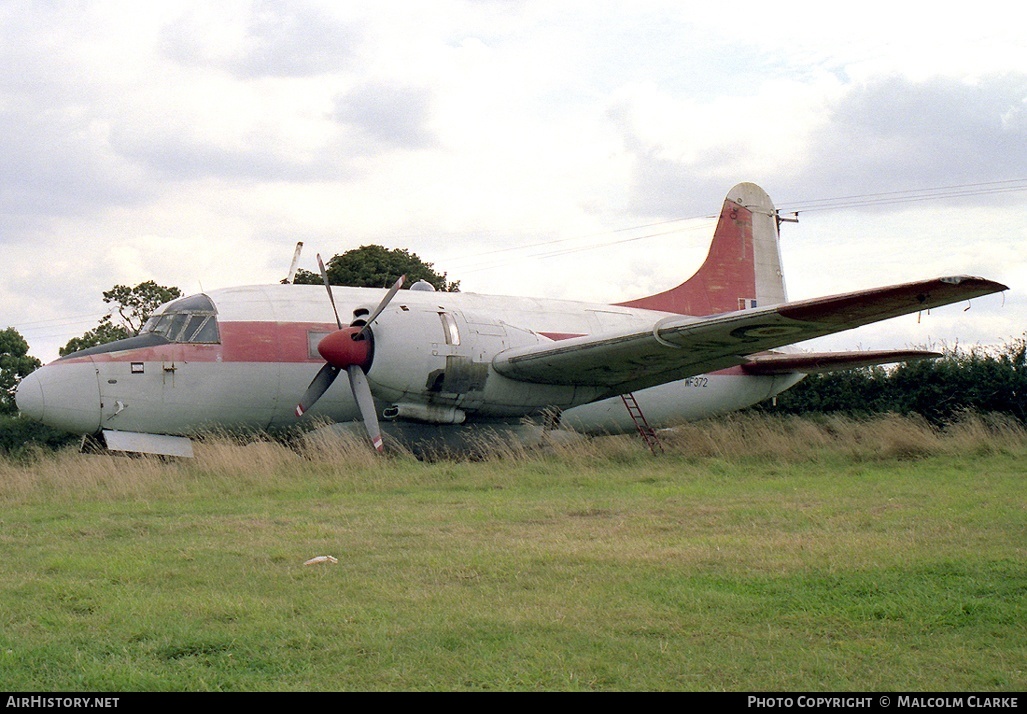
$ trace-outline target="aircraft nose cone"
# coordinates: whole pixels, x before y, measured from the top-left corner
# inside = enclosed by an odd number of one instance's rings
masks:
[[[26,416],[38,421],[42,421],[44,414],[44,401],[42,387],[39,377],[38,372],[33,372],[22,379],[18,386],[15,396],[16,404],[19,411]]]
[[[368,338],[354,339],[360,328],[351,326],[332,333],[323,338],[317,348],[322,357],[330,364],[335,367],[344,370],[353,365],[358,365],[366,370],[370,366],[372,341]]]
[[[75,362],[58,361],[35,371],[21,381],[15,395],[17,406],[23,414],[53,427],[75,433],[85,434],[97,432],[100,428],[101,402],[96,370],[91,361]]]

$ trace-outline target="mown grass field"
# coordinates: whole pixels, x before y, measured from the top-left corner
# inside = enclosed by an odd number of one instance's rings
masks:
[[[656,459],[635,439],[607,439],[535,453],[500,447],[487,459],[421,462],[402,454],[377,459],[360,445],[312,443],[299,453],[269,441],[244,445],[217,438],[199,446],[195,461],[178,463],[65,453],[0,464],[0,689],[9,691],[264,690],[810,690],[1027,690],[1027,433],[1009,422],[971,418],[940,433],[919,422],[889,417],[866,422],[738,417],[683,427],[665,438],[667,453]],[[333,555],[339,563],[303,564],[317,555]]]

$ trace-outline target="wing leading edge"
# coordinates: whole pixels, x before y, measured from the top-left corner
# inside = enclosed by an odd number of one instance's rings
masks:
[[[605,387],[611,396],[751,362],[749,355],[895,317],[1006,290],[1007,286],[980,277],[955,276],[867,290],[699,318],[671,315],[655,322],[651,329],[585,336],[539,346],[506,351],[494,357],[493,366],[501,375],[521,381],[549,384]]]

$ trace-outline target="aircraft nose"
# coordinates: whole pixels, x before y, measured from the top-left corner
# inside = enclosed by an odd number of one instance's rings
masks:
[[[43,367],[28,375],[19,384],[15,397],[19,410],[27,416],[59,429],[81,434],[95,433],[100,429],[101,403],[96,369],[91,361],[69,362],[59,361]]]
[[[19,411],[26,416],[38,421],[43,421],[44,413],[44,403],[42,387],[38,370],[24,377],[18,385],[15,396],[16,404]]]

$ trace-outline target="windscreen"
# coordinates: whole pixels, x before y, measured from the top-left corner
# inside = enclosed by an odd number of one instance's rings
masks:
[[[169,303],[160,313],[152,316],[145,324],[140,334],[152,333],[160,335],[172,342],[210,344],[218,343],[220,339],[214,303],[205,295],[199,294]]]

